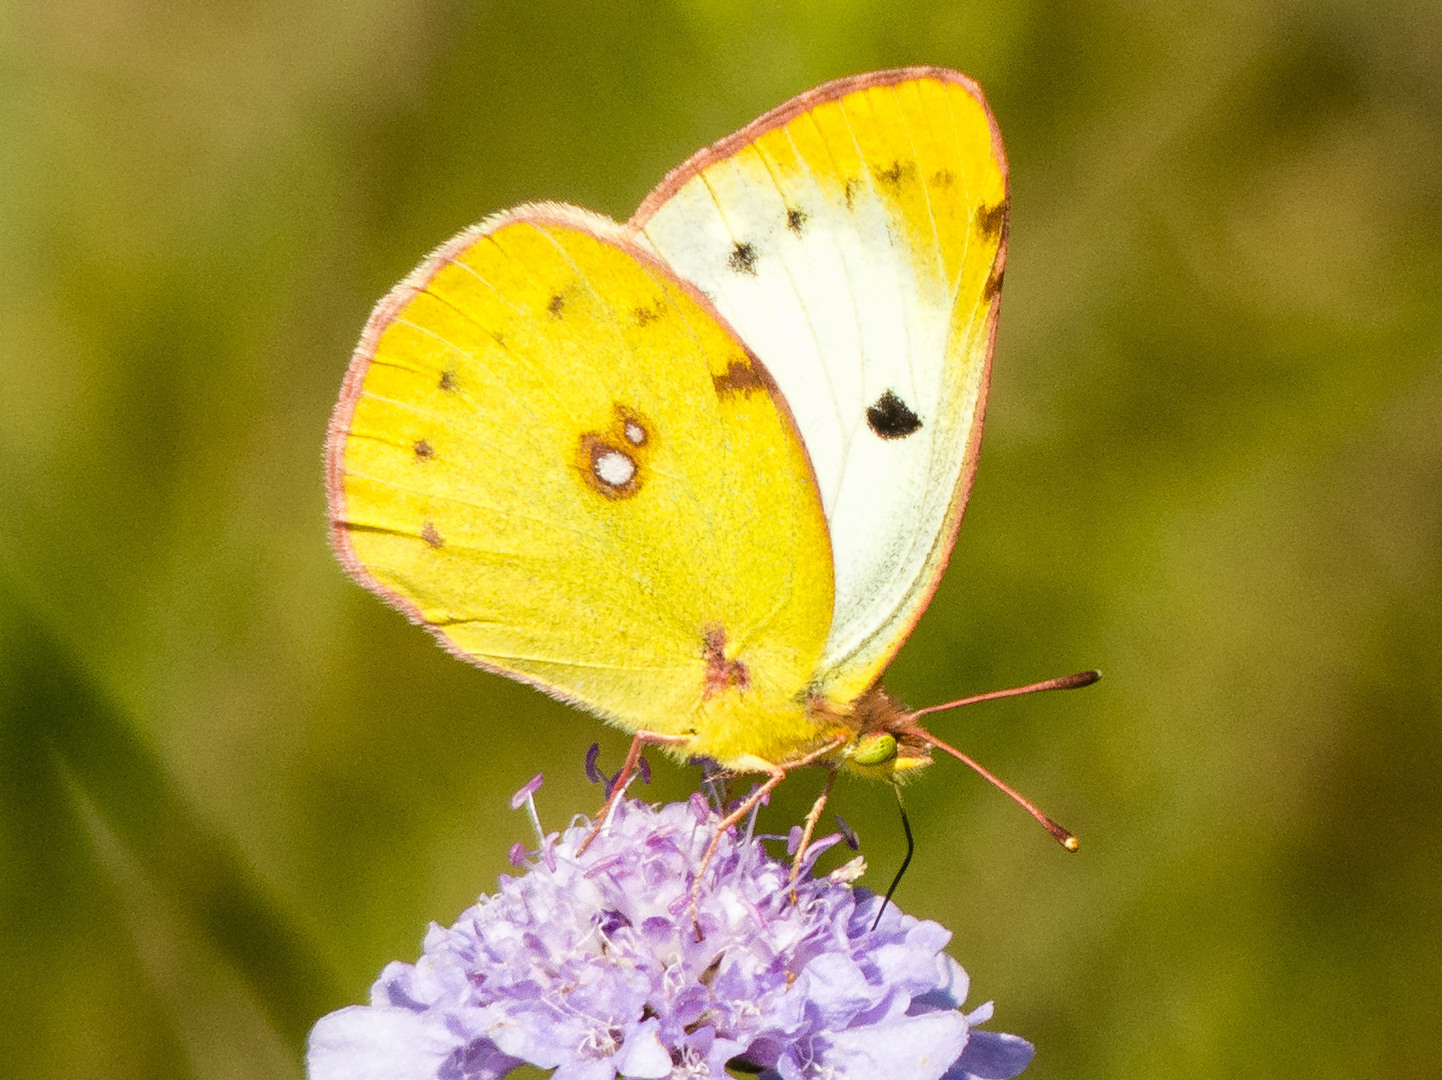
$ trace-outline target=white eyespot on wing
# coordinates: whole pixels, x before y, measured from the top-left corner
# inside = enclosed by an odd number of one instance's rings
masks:
[[[596,477],[610,487],[620,488],[629,483],[636,473],[636,466],[633,460],[620,451],[612,450],[598,455],[593,462],[593,467]]]

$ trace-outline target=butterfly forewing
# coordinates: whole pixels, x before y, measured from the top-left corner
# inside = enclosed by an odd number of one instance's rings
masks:
[[[977,88],[961,75],[940,69],[910,69],[841,81],[801,96],[691,160],[654,191],[630,223],[679,274],[699,286],[772,373],[789,403],[812,461],[830,528],[836,579],[835,613],[817,673],[818,689],[833,700],[851,701],[876,679],[921,613],[946,562],[975,465],[1005,249],[1007,194],[1005,163],[993,120]]]

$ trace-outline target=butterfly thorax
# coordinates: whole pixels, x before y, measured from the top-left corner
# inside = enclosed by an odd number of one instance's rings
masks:
[[[667,749],[681,760],[707,758],[733,773],[766,772],[809,764],[838,768],[867,777],[886,779],[908,775],[931,761],[929,742],[910,712],[877,683],[849,703],[838,702],[816,692],[790,709],[767,709],[763,720],[755,710],[762,705],[754,700],[738,710],[740,701],[706,703],[701,713],[714,712],[717,705],[731,704],[732,716],[709,716]],[[817,757],[831,743],[835,751]]]

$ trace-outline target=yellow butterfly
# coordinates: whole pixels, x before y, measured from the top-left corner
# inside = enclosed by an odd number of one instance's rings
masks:
[[[568,205],[532,204],[499,214],[447,242],[379,303],[356,350],[330,427],[327,457],[332,543],[348,571],[469,662],[542,688],[635,734],[627,775],[646,743],[767,777],[747,809],[799,764],[893,776],[927,763],[938,742],[888,695],[878,680],[930,599],[950,553],[976,464],[1008,235],[1008,175],[997,125],[976,84],[950,69],[908,68],[835,81],[786,103],[672,171],[626,225]],[[1023,801],[1069,847],[1071,836]]]

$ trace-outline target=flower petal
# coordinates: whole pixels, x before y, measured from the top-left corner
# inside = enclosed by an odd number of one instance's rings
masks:
[[[905,1078],[909,1080],[940,1080],[962,1053],[967,1043],[968,1029],[964,1019],[957,1012],[935,1012],[912,1017],[900,1017],[895,1022],[838,1032],[824,1036],[826,1047],[820,1060],[843,1077],[870,1080],[877,1078]]]
[[[1029,1042],[1014,1035],[987,1031],[973,1030],[964,1051],[956,1063],[944,1076],[944,1080],[1009,1080],[1024,1070],[1032,1059],[1035,1049]]]
[[[618,1071],[625,1077],[640,1080],[659,1080],[670,1075],[672,1068],[671,1054],[662,1044],[658,1036],[659,1023],[653,1019],[645,1022],[628,1038],[615,1063]]]
[[[884,997],[887,988],[870,985],[858,964],[849,956],[836,951],[818,956],[806,965],[797,981],[798,990],[819,1012],[824,1023],[844,1022]]]
[[[307,1072],[311,1080],[433,1080],[448,1057],[457,1048],[458,1040],[427,1015],[402,1009],[380,1010],[354,1005],[324,1016],[313,1028],[308,1039]]]

